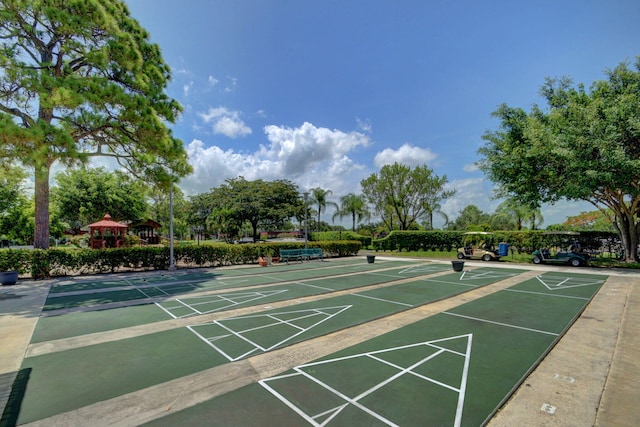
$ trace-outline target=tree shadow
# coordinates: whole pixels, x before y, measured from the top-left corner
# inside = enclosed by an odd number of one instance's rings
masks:
[[[2,416],[0,419],[0,427],[12,427],[16,425],[30,376],[32,368],[26,368],[16,372],[0,374],[0,409],[2,409]]]

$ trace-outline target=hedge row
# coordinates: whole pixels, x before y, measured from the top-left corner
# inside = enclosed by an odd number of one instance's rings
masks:
[[[361,242],[363,247],[369,247],[372,243],[372,237],[368,236],[364,236],[352,231],[345,230],[343,231],[338,231],[316,232],[310,233],[311,241],[332,241],[339,240],[337,241],[346,240],[357,240]]]
[[[450,251],[462,246],[465,238],[464,232],[460,231],[393,231],[383,239],[375,239],[372,243],[374,250],[378,251],[395,250],[400,251],[404,250],[409,251],[432,250]],[[530,253],[537,248],[546,247],[551,247],[558,244],[562,244],[573,238],[569,236],[563,236],[548,234],[540,230],[526,231],[495,231],[492,236],[494,243],[506,242],[515,250],[520,253]],[[584,249],[616,251],[620,244],[618,237],[615,233],[595,231],[584,231],[577,238]]]
[[[170,263],[170,249],[166,247],[133,247],[129,248],[109,249],[100,250],[61,248],[44,250],[6,249],[0,250],[0,271],[18,271],[22,275],[29,275],[36,278],[82,274],[91,274],[132,270],[144,270],[167,269]],[[277,256],[280,249],[296,249],[304,247],[304,243],[292,242],[277,243],[235,244],[204,244],[196,246],[175,246],[174,251],[175,264],[179,267],[211,267],[238,264],[256,263],[259,256]],[[360,241],[341,241],[309,242],[309,247],[321,248],[327,257],[356,255],[362,246]]]

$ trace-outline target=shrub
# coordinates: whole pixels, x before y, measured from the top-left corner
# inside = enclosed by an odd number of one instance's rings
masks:
[[[162,246],[144,246],[126,248],[95,250],[85,249],[60,248],[45,250],[19,250],[7,249],[0,250],[0,271],[18,271],[22,274],[29,274],[34,278],[42,278],[75,274],[90,274],[128,270],[167,269],[170,263],[170,248]],[[278,254],[279,249],[304,248],[304,242],[285,242],[279,243],[232,244],[221,243],[180,246],[174,248],[175,263],[193,267],[211,267],[235,264],[256,263],[259,256],[273,256]],[[345,256],[357,254],[362,246],[361,241],[333,241],[313,242],[308,246],[321,248],[326,256]]]

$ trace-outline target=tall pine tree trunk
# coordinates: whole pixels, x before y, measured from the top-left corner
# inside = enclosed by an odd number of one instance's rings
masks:
[[[49,186],[50,165],[48,163],[44,165],[35,166],[35,224],[34,247],[38,249],[49,249]]]

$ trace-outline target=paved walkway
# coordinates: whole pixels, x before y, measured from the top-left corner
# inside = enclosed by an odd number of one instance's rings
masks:
[[[612,275],[579,319],[492,420],[488,426],[537,425],[559,426],[566,425],[630,426],[640,422],[640,406],[636,403],[640,391],[640,364],[635,361],[640,352],[640,273],[628,271],[605,272]],[[511,285],[510,281],[503,281],[462,295],[292,346],[166,383],[39,422],[31,425],[62,426],[87,424],[132,426],[161,416],[168,411],[179,410],[254,381],[276,374],[304,362],[332,352],[347,345],[378,335]],[[0,408],[4,407],[3,393],[20,367],[49,289],[50,282],[28,282],[0,289]],[[560,268],[509,264],[502,267],[527,268],[533,270],[555,270]],[[603,273],[602,270],[579,269],[580,272]],[[467,263],[471,265],[486,266],[482,263]]]

